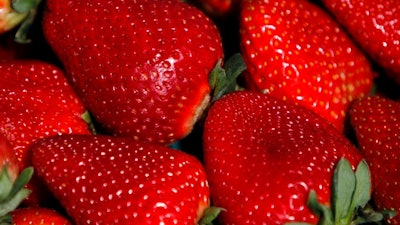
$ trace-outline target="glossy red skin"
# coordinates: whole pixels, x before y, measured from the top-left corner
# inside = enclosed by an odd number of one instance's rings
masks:
[[[12,217],[12,221],[11,225],[30,225],[34,224],[39,225],[72,225],[72,223],[65,217],[55,210],[48,208],[30,207],[28,208],[20,208],[11,212]]]
[[[396,0],[322,0],[326,7],[334,16],[348,31],[354,39],[367,53],[371,58],[384,68],[393,79],[400,85],[400,47],[398,42],[400,38],[400,23],[398,20],[400,17],[400,6]]]
[[[90,224],[189,224],[195,224],[198,218],[209,204],[209,188],[203,166],[196,158],[183,152],[160,145],[137,142],[129,138],[86,135],[65,135],[53,138],[43,139],[33,147],[34,166],[38,173],[45,181],[71,217],[77,225]]]
[[[43,23],[45,36],[49,43],[60,58],[79,95],[99,123],[109,132],[119,136],[130,136],[137,140],[169,144],[188,135],[197,120],[202,108],[207,104],[210,91],[208,80],[209,73],[223,56],[222,43],[216,26],[199,10],[181,1],[151,1],[143,0],[135,2],[127,1],[105,1],[91,0],[83,2],[56,0],[48,1]]]
[[[251,89],[268,93],[278,98],[286,100],[292,100],[311,109],[332,123],[337,128],[343,132],[345,120],[351,100],[368,94],[372,86],[374,74],[369,61],[333,19],[319,7],[307,1],[301,0],[269,1],[253,0],[243,1],[240,20],[241,48],[244,59],[248,67],[246,78],[248,85]]]
[[[83,120],[81,116],[85,111],[83,104],[74,92],[63,73],[60,69],[51,64],[35,60],[13,60],[0,63],[0,109],[0,134],[4,135],[10,143],[16,156],[18,163],[18,167],[22,169],[32,165],[29,147],[36,141],[41,138],[61,134],[70,133],[91,134],[87,123]],[[44,188],[34,188],[38,186],[36,184],[29,188],[37,189],[29,197],[31,204],[40,204],[42,197],[47,199],[47,195],[37,197]],[[37,181],[34,177],[30,183],[30,185]]]
[[[233,13],[237,12],[239,9],[241,0],[197,0],[201,5],[204,10],[208,13],[213,16],[221,17],[228,16]]]
[[[0,172],[2,172],[5,166],[7,166],[7,170],[9,175],[12,180],[16,179],[19,173],[19,169],[17,160],[15,155],[13,149],[7,139],[4,135],[0,134]]]
[[[76,133],[89,134],[88,124],[83,120],[82,115],[86,111],[80,99],[76,95],[61,70],[55,66],[48,63],[34,60],[17,60],[13,61],[0,63],[0,104],[2,109],[0,112],[0,132],[5,135],[15,150],[21,169],[31,165],[28,150],[32,143],[38,139],[48,136],[56,135],[64,133]]]
[[[372,175],[374,179],[374,187],[373,198],[375,203],[379,209],[392,209],[400,213],[400,202],[397,200],[400,199],[400,173],[399,169],[400,157],[400,141],[398,136],[400,132],[400,103],[383,97],[374,96],[361,99],[355,102],[351,108],[350,115],[351,122],[354,128],[357,139],[360,149],[364,155],[370,167]],[[400,217],[396,216],[394,219],[390,220],[390,224],[400,224]]]
[[[206,119],[204,131],[204,162],[210,183],[211,195],[214,204],[225,209],[220,216],[223,225],[240,224],[283,224],[290,221],[300,221],[314,224],[318,221],[305,204],[309,191],[314,189],[322,203],[329,205],[330,199],[330,186],[334,167],[341,157],[347,158],[354,167],[361,160],[361,156],[357,150],[340,132],[310,110],[293,104],[288,101],[276,100],[271,96],[254,92],[245,91],[228,94],[213,104]]]

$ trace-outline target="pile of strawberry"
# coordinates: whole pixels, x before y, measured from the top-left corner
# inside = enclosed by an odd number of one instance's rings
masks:
[[[366,224],[400,224],[400,135],[400,5],[394,0],[196,0],[189,1],[173,0],[82,0],[0,0],[0,224],[22,225],[27,224],[141,224],[178,225],[307,224],[335,225]]]

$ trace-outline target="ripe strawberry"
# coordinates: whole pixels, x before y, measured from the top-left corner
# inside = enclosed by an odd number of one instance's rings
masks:
[[[353,125],[358,143],[360,148],[371,168],[371,172],[374,178],[375,188],[373,195],[374,201],[379,209],[392,209],[400,213],[400,182],[400,171],[397,169],[400,162],[400,151],[398,147],[400,144],[399,136],[400,132],[400,103],[391,100],[383,97],[373,96],[361,99],[355,102],[352,106],[350,113],[351,124]],[[394,219],[390,220],[390,224],[400,224],[400,217],[397,215]]]
[[[85,112],[83,104],[78,98],[69,84],[62,71],[53,65],[44,62],[27,60],[14,60],[0,63],[0,133],[7,138],[15,152],[18,162],[19,168],[25,168],[31,165],[29,149],[33,142],[41,138],[66,133],[77,133],[90,134],[87,123],[82,117]],[[38,194],[35,190],[29,198],[34,202],[41,197],[35,196]],[[36,182],[33,178],[31,183]],[[38,192],[42,189],[38,187]]]
[[[107,132],[149,142],[170,143],[182,138],[188,134],[209,100],[210,88],[208,82],[209,73],[223,56],[222,44],[215,24],[196,8],[180,1],[151,1],[147,0],[131,1],[119,0],[115,1],[93,0],[83,2],[73,1],[56,0],[47,2],[43,23],[45,37],[61,60],[78,93],[91,113]]]
[[[388,73],[392,77],[400,84],[400,49],[399,45],[400,33],[400,23],[398,20],[400,17],[400,6],[396,0],[323,0],[324,5],[345,28],[355,40],[371,58],[383,67]]]
[[[301,0],[267,1],[259,0],[245,0],[242,5],[240,24],[241,42],[242,53],[248,69],[245,77],[250,88],[269,94],[281,99],[293,100],[298,103],[311,109],[330,122],[342,132],[349,106],[353,99],[368,94],[372,86],[374,75],[368,60],[333,19],[319,7],[307,1]]]
[[[0,173],[2,173],[4,167],[6,166],[7,168],[8,175],[12,181],[15,181],[19,173],[19,169],[17,160],[13,149],[5,136],[0,133]]]
[[[213,16],[220,17],[224,17],[230,14],[234,13],[239,10],[241,0],[196,0],[200,5],[200,7],[208,13]]]
[[[204,211],[209,205],[209,189],[204,170],[199,161],[194,157],[183,152],[154,144],[137,142],[130,138],[87,135],[64,135],[40,140],[32,149],[34,166],[38,174],[42,177],[76,224],[195,224]]]
[[[49,208],[31,207],[29,208],[21,208],[17,209],[12,212],[11,213],[12,217],[12,221],[11,225],[30,225],[34,224],[39,225],[72,225],[72,224],[68,219],[58,212],[54,210]]]
[[[212,199],[215,205],[225,209],[221,214],[222,224],[281,224],[292,221],[300,221],[312,223],[316,223],[316,218],[306,206],[307,196],[311,190],[315,190],[319,201],[326,206],[332,204],[330,199],[333,171],[334,167],[342,157],[347,158],[354,168],[361,159],[361,155],[353,145],[335,128],[309,109],[256,92],[244,91],[239,91],[226,95],[214,103],[209,110],[204,129],[204,162],[210,185]],[[370,189],[364,186],[369,194]]]

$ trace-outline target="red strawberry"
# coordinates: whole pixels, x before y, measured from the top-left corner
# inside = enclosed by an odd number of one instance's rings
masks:
[[[398,0],[323,0],[323,2],[327,8],[335,17],[347,30],[358,44],[367,52],[369,56],[384,68],[392,78],[394,78],[400,85],[400,49],[399,45],[400,33],[400,21],[397,20],[400,18],[400,6]]]
[[[400,146],[400,103],[391,100],[383,97],[374,96],[364,98],[357,101],[353,104],[350,113],[351,122],[354,128],[360,149],[371,167],[371,172],[374,178],[375,189],[373,197],[376,204],[379,209],[392,209],[400,213],[400,173],[399,169],[400,159],[400,149],[397,147]],[[395,219],[388,221],[392,224],[400,224],[400,217],[396,215]]]
[[[13,149],[5,136],[0,133],[0,173],[2,172],[4,167],[6,166],[7,168],[8,175],[12,181],[15,181],[19,173],[19,169],[17,160]]]
[[[17,61],[0,62],[0,133],[7,138],[15,152],[18,162],[20,168],[25,168],[31,165],[29,154],[29,147],[37,140],[44,137],[68,133],[77,133],[90,134],[87,123],[82,117],[85,112],[82,102],[78,98],[69,84],[62,71],[53,65],[44,62],[36,61]],[[37,192],[35,191],[30,197],[33,201]],[[33,178],[32,183],[37,181]]]
[[[11,225],[33,225],[31,224],[40,225],[72,225],[72,224],[68,219],[58,212],[52,209],[48,208],[33,207],[31,208],[21,208],[11,212],[12,217],[12,221]]]
[[[342,131],[349,106],[353,99],[368,94],[372,86],[374,75],[368,60],[333,19],[319,7],[307,1],[301,0],[286,0],[282,1],[260,0],[244,0],[240,18],[241,46],[243,56],[248,68],[246,79],[251,89],[257,90],[285,100],[292,100],[311,109],[330,122],[337,128]]]
[[[61,60],[78,93],[96,120],[104,127],[107,132],[149,142],[170,143],[182,138],[188,134],[209,100],[210,88],[208,82],[209,73],[223,56],[222,44],[216,27],[199,9],[179,1],[153,1],[147,0],[131,1],[119,0],[115,1],[89,0],[84,2],[74,1],[55,0],[47,2],[43,23],[45,37]]]
[[[200,5],[202,9],[203,9],[208,13],[213,16],[220,17],[224,17],[230,14],[234,13],[239,10],[239,8],[241,0],[196,0]]]
[[[204,129],[204,161],[210,184],[212,199],[215,205],[225,209],[221,214],[222,224],[281,224],[292,221],[316,222],[316,218],[306,206],[307,196],[311,190],[315,190],[319,201],[327,207],[332,203],[330,199],[333,171],[334,167],[341,157],[348,159],[354,168],[361,159],[361,155],[353,145],[336,129],[312,111],[287,101],[278,100],[269,95],[265,95],[257,92],[239,91],[226,95],[214,103],[209,110]],[[367,194],[371,191],[365,186]]]
[[[209,189],[204,170],[199,161],[194,157],[183,152],[154,144],[137,142],[130,138],[87,135],[64,135],[40,140],[33,148],[33,162],[38,174],[42,177],[76,224],[195,224],[204,211],[209,205]]]

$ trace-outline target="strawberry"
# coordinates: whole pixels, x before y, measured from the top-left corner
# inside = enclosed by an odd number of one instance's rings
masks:
[[[307,108],[254,91],[238,91],[226,95],[214,102],[209,111],[204,125],[204,163],[210,184],[211,197],[215,205],[223,208],[220,219],[223,224],[282,224],[287,222],[300,221],[316,224],[317,218],[305,204],[312,189],[318,197],[317,200],[326,207],[333,204],[330,199],[333,173],[334,167],[342,157],[349,161],[348,167],[354,169],[362,158],[360,153],[341,133],[325,120]],[[366,189],[366,193],[370,193],[370,187],[361,185]],[[339,209],[343,206],[335,203]],[[369,178],[363,182],[370,182]],[[340,199],[348,199],[348,196]],[[348,208],[343,207],[343,211]]]
[[[53,209],[47,208],[34,207],[31,207],[27,208],[21,208],[17,209],[12,212],[11,213],[12,217],[12,221],[11,225],[30,225],[34,224],[47,225],[72,225],[72,224],[68,219],[58,212]]]
[[[8,175],[12,181],[15,181],[19,172],[19,169],[17,160],[13,149],[7,139],[4,135],[0,134],[0,174],[6,165],[7,169]]]
[[[202,9],[209,14],[216,17],[222,17],[227,16],[234,13],[239,10],[239,8],[241,0],[196,0],[196,1],[200,6],[201,10]]]
[[[37,173],[46,183],[76,224],[195,224],[209,205],[209,188],[203,167],[197,159],[189,154],[160,145],[136,141],[128,137],[118,137],[94,135],[78,135],[64,135],[42,139],[33,146],[33,163]]]
[[[208,78],[209,73],[223,56],[222,44],[218,30],[213,22],[195,7],[180,1],[153,1],[147,0],[131,1],[119,0],[115,1],[89,0],[84,2],[56,0],[47,2],[43,20],[44,36],[60,59],[77,92],[95,119],[107,133],[119,136],[128,136],[138,140],[168,144],[185,137],[191,130],[209,101],[210,89]]]
[[[82,117],[85,113],[85,109],[82,103],[68,83],[62,71],[51,64],[35,60],[14,60],[0,63],[0,134],[4,135],[10,143],[16,155],[19,168],[25,168],[31,165],[29,149],[33,142],[41,138],[66,133],[75,133],[90,134],[87,123]],[[34,193],[29,197],[34,203],[38,197],[35,197],[38,192],[34,191]],[[32,183],[36,182],[36,179],[32,179]],[[42,188],[38,188],[39,193]]]
[[[242,6],[240,22],[241,50],[248,68],[245,77],[249,88],[269,94],[281,99],[294,101],[314,111],[330,122],[341,131],[344,131],[345,121],[349,106],[353,99],[368,94],[372,86],[374,73],[368,60],[336,22],[318,6],[303,0],[287,0],[281,1],[259,0],[244,0]]]
[[[373,195],[374,201],[379,209],[392,209],[400,213],[400,202],[397,200],[400,199],[400,171],[397,169],[400,162],[400,151],[398,147],[400,144],[399,138],[400,126],[400,103],[381,96],[370,96],[358,100],[352,105],[350,113],[351,124],[353,125],[357,141],[360,149],[364,155],[371,168],[371,172],[375,182],[375,189]],[[400,217],[398,216],[389,221],[392,224],[400,224]]]
[[[388,75],[400,85],[400,49],[399,45],[400,33],[400,23],[397,18],[400,18],[400,6],[396,0],[323,0],[324,6],[333,14],[335,18],[350,34],[366,53],[386,71]]]

